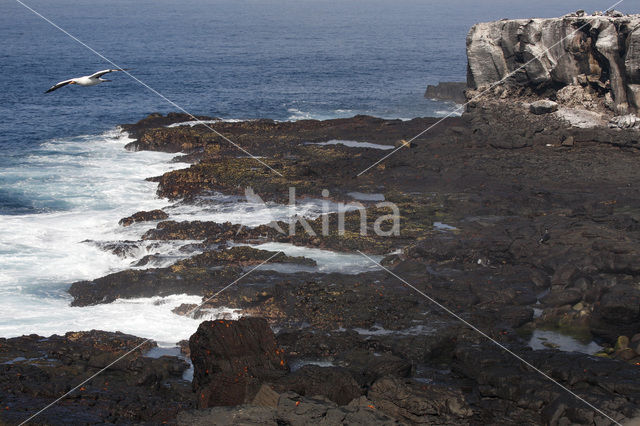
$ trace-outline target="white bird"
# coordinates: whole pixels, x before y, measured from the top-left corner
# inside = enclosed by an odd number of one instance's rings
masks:
[[[93,86],[99,84],[103,82],[110,82],[111,80],[100,78],[105,74],[116,71],[126,71],[130,69],[107,69],[105,70],[99,71],[91,75],[74,78],[68,80],[62,81],[53,86],[44,93],[48,93],[70,84],[77,84],[81,86]]]

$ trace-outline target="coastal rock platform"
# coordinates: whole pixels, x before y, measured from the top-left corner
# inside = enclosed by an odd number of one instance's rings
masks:
[[[170,313],[204,321],[190,340],[177,343],[183,352],[160,356],[154,342],[127,335],[94,330],[47,337],[35,335],[0,340],[0,424],[18,424],[72,389],[72,394],[36,417],[35,424],[332,424],[602,424],[636,422],[640,414],[640,189],[637,182],[640,136],[633,113],[637,112],[638,16],[577,14],[557,19],[504,21],[474,26],[468,38],[470,84],[462,117],[390,120],[360,115],[346,119],[281,122],[265,119],[230,122],[202,116],[219,134],[183,114],[153,115],[122,128],[135,139],[126,149],[171,152],[183,168],[148,178],[170,205],[160,210],[132,213],[120,225],[141,230],[139,240],[100,243],[101,249],[132,261],[130,269],[69,285],[72,306],[106,305],[120,299],[177,295],[201,296],[204,305],[180,304]],[[282,212],[294,194],[297,201],[328,207],[324,212],[280,214],[255,226],[197,218],[182,220],[176,211],[201,208],[220,196]],[[177,244],[180,253],[168,261],[152,254],[138,259],[133,254],[153,244]],[[574,30],[575,34],[504,84],[492,85]],[[209,318],[230,308],[242,319]],[[77,389],[73,387],[108,366],[107,370]]]
[[[438,302],[620,422],[640,415],[639,289],[640,191],[635,183],[638,133],[631,129],[577,128],[552,114],[534,115],[524,106],[501,112],[499,104],[475,104],[460,118],[451,118],[358,177],[389,150],[336,144],[314,145],[331,139],[354,140],[391,147],[434,123],[435,119],[387,120],[361,116],[351,119],[281,123],[265,120],[221,124],[221,128],[282,176],[216,138],[203,126],[128,126],[138,138],[134,148],[181,151],[190,156],[188,166],[153,179],[159,182],[158,194],[184,204],[196,203],[213,191],[239,196],[249,186],[267,202],[286,203],[289,185],[304,199],[321,198],[325,188],[332,203],[355,201],[351,194],[381,194],[400,209],[400,229],[398,235],[377,235],[369,221],[366,235],[361,232],[358,210],[345,215],[345,233],[337,232],[337,213],[328,213],[329,233],[322,234],[322,217],[308,221],[314,236],[300,226],[293,236],[272,226],[251,227],[202,221],[174,222],[170,216],[156,223],[141,241],[200,241],[192,256],[163,268],[132,269],[70,286],[75,305],[82,306],[128,298],[185,293],[209,298],[244,272],[270,258],[271,269],[259,269],[207,302],[202,309],[235,308],[244,316],[262,318],[260,335],[278,352],[270,374],[255,374],[231,366],[251,359],[252,366],[263,365],[256,357],[225,352],[226,327],[236,327],[234,321],[222,320],[220,334],[208,349],[208,337],[191,347],[198,389],[203,389],[205,377],[221,374],[233,383],[234,370],[252,386],[238,387],[237,400],[224,402],[212,387],[205,406],[182,375],[188,366],[177,356],[154,360],[136,356],[85,387],[87,391],[42,414],[41,422],[54,422],[62,414],[85,424],[99,418],[117,423],[155,422],[161,412],[167,422],[204,422],[219,418],[295,424],[325,417],[392,424],[505,422],[562,424],[607,422],[606,418],[433,303]],[[2,421],[17,422],[120,354],[121,349],[104,351],[100,363],[87,354],[62,359],[50,346],[68,345],[69,336],[44,339],[35,336],[3,340],[4,369],[23,378],[4,382]],[[345,254],[361,252],[374,257],[411,287],[378,266],[366,271],[323,272],[316,260],[258,248],[268,242]],[[544,341],[545,350],[531,350],[539,330],[599,344],[602,351],[597,357]],[[157,412],[132,403],[125,414],[114,401],[144,392],[160,392],[163,408]],[[371,218],[391,213],[375,201],[360,202]],[[114,334],[81,334],[88,348]],[[206,351],[221,351],[228,361],[206,362]],[[196,315],[189,306],[175,310],[175,315]],[[49,379],[68,369],[73,372],[62,381]],[[83,402],[99,388],[90,408]]]

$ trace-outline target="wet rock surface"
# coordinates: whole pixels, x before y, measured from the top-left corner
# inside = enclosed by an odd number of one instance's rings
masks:
[[[69,292],[74,298],[71,306],[85,306],[111,302],[119,298],[131,298],[161,296],[176,294],[200,295],[215,292],[229,283],[246,268],[255,267],[265,262],[310,265],[316,264],[313,260],[300,257],[290,257],[281,253],[255,249],[250,247],[243,246],[221,251],[208,251],[178,262],[166,268],[139,270],[128,270],[116,273],[91,281],[83,281],[75,283],[70,287]]]
[[[129,226],[133,224],[138,222],[153,221],[158,221],[163,220],[168,218],[168,215],[161,210],[157,209],[150,211],[144,211],[138,212],[128,217],[124,218],[119,221],[119,224],[123,226]]]
[[[203,296],[204,307],[185,303],[172,313],[199,319],[222,308],[238,309],[248,319],[204,321],[189,343],[180,345],[195,363],[193,385],[180,379],[187,365],[176,356],[150,360],[136,353],[42,416],[42,423],[125,423],[236,424],[435,424],[609,424],[609,419],[561,387],[565,387],[619,422],[639,416],[640,310],[640,190],[637,185],[640,133],[629,126],[578,127],[567,118],[566,110],[579,94],[581,104],[606,101],[607,83],[586,76],[557,91],[558,110],[537,115],[529,108],[542,94],[527,86],[492,91],[491,97],[472,100],[463,116],[448,118],[410,144],[404,144],[439,119],[387,120],[364,116],[335,120],[216,122],[214,128],[259,158],[248,158],[202,125],[166,127],[191,118],[178,114],[163,116],[156,114],[125,128],[137,139],[128,148],[186,153],[190,166],[155,177],[159,195],[177,203],[160,213],[139,212],[122,222],[160,221],[138,241],[93,243],[124,258],[140,248],[165,243],[181,244],[181,258],[169,266],[152,268],[153,255],[138,262],[136,268],[70,285],[74,307],[108,303],[119,299],[185,294]],[[30,336],[0,341],[3,369],[1,422],[18,423],[143,340],[111,333],[94,332],[48,337]],[[243,197],[248,187],[266,203],[288,203],[291,186],[299,199],[358,204],[354,211],[252,226],[202,220],[176,221],[171,207],[199,206],[215,193]],[[384,268],[324,271],[308,250],[294,256],[237,244],[286,243],[335,255],[334,263],[346,262],[344,255],[377,256]],[[598,355],[558,350],[531,350],[532,333],[542,330],[601,345]],[[332,140],[355,141],[400,148],[392,156],[370,168],[390,150],[340,144],[312,145]],[[469,329],[460,319],[469,322],[503,347]],[[397,207],[398,232],[393,232],[393,209],[380,199]],[[505,347],[536,367],[536,371],[505,351]]]
[[[269,330],[263,330],[266,337],[253,337],[254,341],[267,339],[270,350],[279,346],[277,355],[292,361],[299,357],[300,352],[292,347],[291,333],[296,334],[296,342],[307,347],[306,357],[327,358],[326,348],[339,349],[340,345],[363,348],[332,356],[331,365],[308,364],[289,373],[285,370],[273,375],[273,363],[266,351],[255,355],[271,366],[269,375],[252,375],[254,386],[253,400],[244,395],[238,406],[181,413],[178,420],[183,423],[212,421],[214,415],[220,416],[220,422],[245,421],[249,424],[275,424],[291,414],[283,412],[283,398],[294,401],[297,417],[285,424],[328,422],[315,412],[321,408],[302,404],[321,404],[323,413],[337,404],[342,415],[356,407],[368,408],[367,415],[376,414],[383,421],[393,421],[404,424],[471,424],[486,423],[607,424],[610,420],[569,394],[567,390],[574,392],[618,421],[639,416],[640,410],[638,404],[640,371],[626,363],[573,353],[569,354],[556,351],[530,351],[509,334],[496,333],[495,338],[540,370],[536,372],[491,342],[452,323],[451,328],[459,327],[447,344],[431,343],[439,349],[417,356],[400,351],[394,345],[403,337],[397,334],[379,334],[374,337],[351,332],[336,332],[329,336],[321,336],[313,343],[303,336],[308,332],[299,330],[279,333],[274,340]],[[233,329],[247,329],[241,322],[230,322],[228,328],[223,320],[215,323],[223,332],[234,333]],[[229,365],[228,354],[204,357],[211,362]],[[241,349],[242,354],[235,357],[238,367],[246,361],[247,349]],[[376,370],[380,376],[362,380],[362,373],[370,374]],[[199,366],[196,362],[196,376],[212,366]],[[210,334],[209,323],[203,323],[200,333]],[[219,343],[202,346],[214,351]],[[412,359],[407,370],[401,360]],[[379,358],[378,369],[372,361]],[[399,356],[390,355],[395,349]],[[224,346],[235,347],[233,342]],[[256,325],[262,320],[253,319]],[[553,378],[556,384],[543,375]]]
[[[524,105],[473,102],[462,118],[452,118],[360,177],[354,177],[385,154],[384,150],[304,143],[348,138],[392,146],[433,122],[428,119],[405,122],[362,117],[324,122],[275,123],[267,120],[219,124],[247,144],[246,148],[285,175],[281,178],[252,158],[239,158],[233,148],[215,140],[202,126],[163,127],[131,129],[139,136],[137,149],[180,150],[187,140],[195,164],[157,178],[160,195],[195,204],[212,190],[240,196],[248,185],[267,202],[288,202],[288,185],[296,185],[297,196],[316,198],[327,188],[331,202],[354,202],[348,193],[381,193],[398,207],[401,227],[398,235],[377,235],[373,221],[391,212],[376,201],[361,202],[369,218],[362,233],[360,210],[344,214],[344,232],[339,232],[338,213],[293,224],[284,221],[253,227],[203,221],[176,222],[170,215],[145,234],[140,244],[158,241],[199,241],[200,253],[165,268],[124,271],[70,287],[75,306],[110,302],[116,299],[186,293],[212,299],[194,314],[195,305],[180,306],[174,313],[198,318],[221,307],[237,309],[244,315],[266,319],[249,328],[229,319],[215,325],[221,329],[190,349],[196,365],[192,403],[204,409],[182,413],[177,421],[207,422],[215,415],[225,421],[312,422],[330,415],[342,419],[374,415],[379,422],[420,423],[607,423],[607,419],[561,388],[473,332],[416,291],[420,291],[474,325],[618,421],[638,415],[638,394],[632,383],[637,374],[638,344],[632,338],[640,332],[636,278],[639,273],[640,197],[635,182],[637,133],[632,130],[575,128],[554,113],[535,115]],[[294,269],[259,268],[218,295],[220,289],[277,253],[235,245],[269,242],[287,243],[317,249],[385,256],[380,263],[413,286],[408,286],[382,269],[356,274],[319,272],[316,262],[308,258],[278,254],[269,263],[289,265]],[[602,344],[600,358],[557,350],[531,351],[527,341],[536,329],[553,330]],[[225,351],[250,336],[278,351],[278,360]],[[212,385],[215,374],[224,375],[227,393]],[[271,366],[260,373],[247,373],[241,365]]]
[[[134,351],[89,382],[78,387],[75,392],[34,419],[30,424],[93,424],[102,423],[117,424],[160,423],[171,422],[179,411],[195,407],[189,383],[181,378],[188,365],[185,360],[174,357],[149,358],[144,356],[146,352],[156,346],[155,342],[124,334],[98,331],[71,332],[61,336],[54,335],[47,338],[35,335],[0,340],[0,398],[2,405],[0,420],[3,424],[19,424],[55,400],[130,351]]]

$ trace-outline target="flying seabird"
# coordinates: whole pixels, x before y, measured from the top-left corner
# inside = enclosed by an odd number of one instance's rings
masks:
[[[112,80],[105,79],[99,78],[104,75],[111,72],[118,71],[126,71],[130,69],[107,69],[105,70],[99,71],[91,75],[74,78],[68,80],[62,81],[53,86],[44,93],[48,93],[70,84],[77,84],[81,86],[91,86],[96,85],[103,82],[108,82]]]

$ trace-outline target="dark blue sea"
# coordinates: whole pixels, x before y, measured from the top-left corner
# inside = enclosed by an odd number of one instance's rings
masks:
[[[464,81],[466,77],[465,36],[474,23],[505,18],[558,16],[578,9],[605,10],[610,2],[589,0],[575,1],[451,0],[447,1],[409,0],[111,0],[107,1],[55,0],[24,0],[25,4],[118,65],[130,69],[135,76],[189,112],[229,119],[271,118],[276,120],[323,119],[364,114],[405,119],[421,116],[444,116],[453,105],[423,98],[425,86],[443,81]],[[89,88],[69,86],[45,95],[44,91],[57,82],[114,66],[14,0],[2,0],[0,7],[0,253],[0,336],[37,332],[42,334],[92,328],[116,329],[169,342],[189,335],[195,324],[184,318],[166,319],[171,307],[194,298],[177,296],[161,305],[146,300],[120,301],[107,307],[69,308],[65,290],[71,282],[126,268],[136,259],[122,259],[87,241],[137,240],[146,225],[124,229],[117,225],[118,219],[139,210],[166,207],[166,201],[155,198],[155,185],[143,179],[178,167],[168,154],[125,152],[128,137],[116,129],[117,124],[135,122],[152,112],[176,112],[176,108],[123,73],[111,73],[112,82]],[[211,220],[239,220],[251,225],[261,216],[221,199],[219,208],[199,212],[174,209],[174,219],[199,217]],[[167,246],[153,248],[167,254],[179,249]],[[140,249],[135,258],[150,254],[149,249]],[[159,320],[167,324],[160,332],[155,325]],[[623,12],[634,6],[630,3],[618,6]]]

